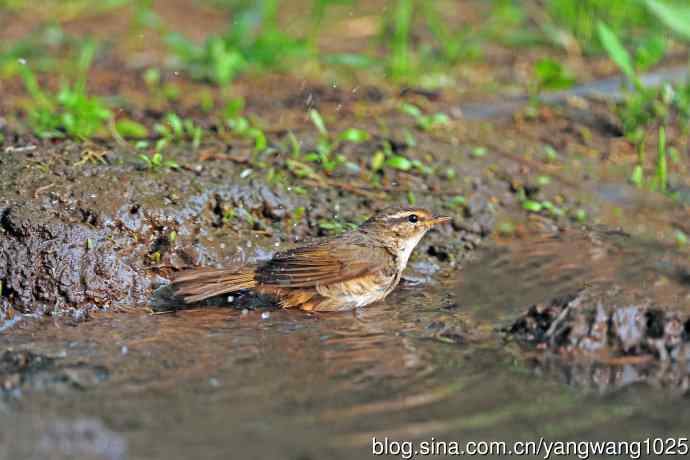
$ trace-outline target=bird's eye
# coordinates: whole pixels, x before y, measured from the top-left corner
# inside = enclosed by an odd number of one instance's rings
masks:
[[[418,221],[419,220],[417,215],[416,214],[412,214],[408,216],[408,221],[411,223],[417,223]]]

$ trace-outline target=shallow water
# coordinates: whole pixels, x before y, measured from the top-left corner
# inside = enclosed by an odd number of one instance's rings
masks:
[[[528,305],[596,277],[615,276],[618,283],[639,284],[650,276],[666,277],[660,266],[660,248],[620,240],[614,235],[603,245],[594,245],[589,237],[512,243],[490,251],[455,275],[434,274],[435,283],[402,285],[386,301],[355,312],[314,315],[293,311],[262,310],[243,312],[228,308],[208,308],[156,315],[139,313],[103,315],[75,326],[64,320],[24,320],[2,334],[2,349],[30,350],[56,359],[55,366],[28,373],[26,383],[0,398],[0,459],[33,458],[178,459],[197,458],[360,459],[371,453],[372,439],[469,441],[474,440],[643,440],[649,437],[686,436],[690,417],[681,388],[662,388],[641,377],[640,367],[629,363],[613,366],[581,359],[567,361],[516,345],[496,333]],[[659,292],[682,291],[686,287],[673,281]],[[636,269],[618,270],[632,262],[637,263]],[[593,253],[601,257],[587,267]]]

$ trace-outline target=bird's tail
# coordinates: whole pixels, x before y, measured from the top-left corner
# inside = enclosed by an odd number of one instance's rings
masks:
[[[223,294],[235,292],[244,289],[254,288],[256,286],[255,271],[252,267],[245,267],[241,270],[233,269],[201,268],[190,269],[180,273],[173,279],[172,284],[175,289],[175,294],[181,296],[186,303],[194,303],[212,297]]]

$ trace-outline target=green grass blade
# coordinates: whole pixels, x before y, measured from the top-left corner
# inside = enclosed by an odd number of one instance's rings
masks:
[[[617,65],[630,81],[636,82],[637,78],[630,53],[624,47],[618,37],[607,25],[600,21],[597,23],[597,30],[599,38],[608,55]]]
[[[682,5],[678,3],[672,4],[659,0],[646,0],[646,4],[650,11],[662,22],[677,34],[686,40],[690,40],[690,4]]]

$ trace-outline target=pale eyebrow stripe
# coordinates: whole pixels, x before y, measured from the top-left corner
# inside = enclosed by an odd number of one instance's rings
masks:
[[[403,211],[392,215],[389,217],[393,219],[398,219],[407,217],[415,213],[408,211]]]

